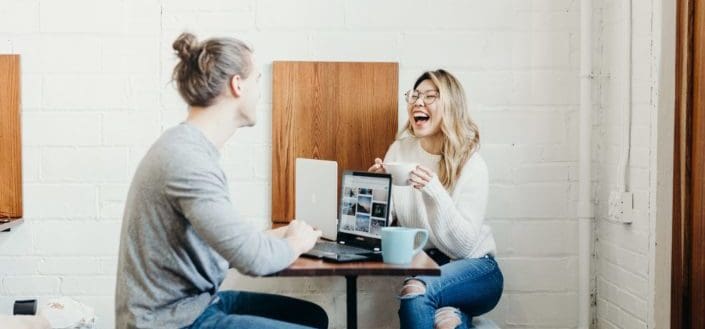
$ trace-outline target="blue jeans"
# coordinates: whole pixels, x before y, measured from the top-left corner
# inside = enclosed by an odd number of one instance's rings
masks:
[[[412,328],[434,328],[434,321],[436,310],[448,306],[456,308],[463,323],[458,328],[470,328],[472,317],[483,314],[493,309],[499,301],[503,290],[503,276],[497,263],[491,255],[480,258],[464,259],[453,261],[441,266],[441,276],[436,277],[422,276],[406,279],[415,279],[425,283],[425,293],[419,294],[412,294],[400,297],[400,306],[399,313],[401,329]]]
[[[328,319],[326,313],[320,306],[310,302],[283,296],[260,293],[236,291],[223,291],[218,293],[214,300],[189,328],[193,329],[222,328],[226,329],[235,328],[260,328],[264,329],[271,328],[299,329],[308,328],[328,328]]]

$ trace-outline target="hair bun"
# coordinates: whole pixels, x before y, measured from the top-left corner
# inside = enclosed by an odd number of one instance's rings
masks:
[[[200,51],[197,58],[198,67],[201,72],[206,73],[211,72],[214,68],[216,64],[217,58],[213,53],[209,51],[209,47],[205,46]]]
[[[172,46],[176,52],[178,57],[183,61],[187,61],[193,57],[195,52],[200,54],[199,43],[195,35],[188,33],[182,33],[174,42]]]

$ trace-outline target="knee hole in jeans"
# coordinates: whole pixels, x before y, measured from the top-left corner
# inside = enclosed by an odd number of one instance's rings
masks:
[[[451,329],[455,328],[461,324],[462,320],[460,316],[460,311],[453,307],[443,307],[436,310],[434,321],[434,329]]]
[[[426,293],[426,288],[425,284],[421,281],[412,279],[405,282],[400,293],[400,298],[404,299],[407,298],[411,298],[422,295]]]

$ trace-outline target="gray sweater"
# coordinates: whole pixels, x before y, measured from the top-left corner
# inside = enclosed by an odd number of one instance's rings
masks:
[[[219,152],[200,130],[189,124],[183,123],[166,131],[149,150],[137,168],[128,194],[122,226],[116,289],[116,328],[176,328],[190,325],[206,308],[222,282],[229,266],[249,275],[266,275],[287,267],[294,259],[294,253],[284,239],[271,236],[259,230],[237,214],[230,199],[226,177],[219,164]]]

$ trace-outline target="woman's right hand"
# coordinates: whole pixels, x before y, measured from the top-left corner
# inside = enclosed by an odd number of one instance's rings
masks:
[[[375,160],[375,164],[371,166],[368,170],[368,172],[379,173],[384,173],[386,172],[384,167],[383,162],[380,158],[376,158]]]
[[[284,238],[297,255],[304,253],[312,249],[319,237],[321,236],[322,232],[313,228],[302,220],[294,220],[289,223],[284,234]]]

